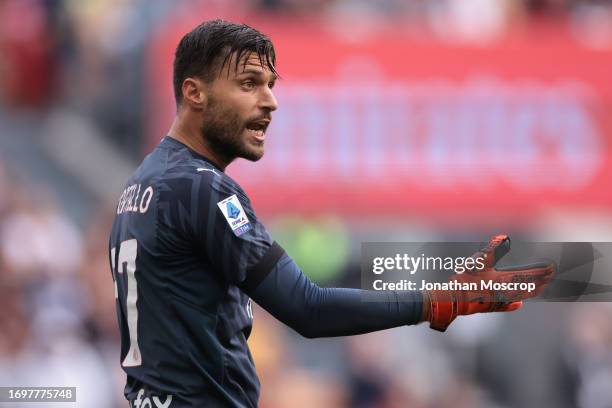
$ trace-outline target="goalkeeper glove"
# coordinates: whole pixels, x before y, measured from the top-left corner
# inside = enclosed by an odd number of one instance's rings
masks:
[[[424,320],[429,321],[431,328],[443,332],[457,316],[478,313],[515,311],[521,307],[523,299],[537,296],[551,280],[555,272],[556,267],[553,262],[542,262],[521,266],[495,268],[495,263],[510,250],[510,238],[506,235],[497,235],[490,240],[487,246],[471,257],[475,259],[481,256],[484,266],[480,269],[473,268],[462,273],[454,275],[450,280],[459,282],[460,284],[475,283],[477,290],[423,290],[424,312]],[[491,289],[482,289],[481,281],[496,283],[501,283],[500,287],[512,289],[495,290],[491,284]],[[516,289],[518,283],[531,283],[535,285],[535,289],[531,291],[527,289]]]

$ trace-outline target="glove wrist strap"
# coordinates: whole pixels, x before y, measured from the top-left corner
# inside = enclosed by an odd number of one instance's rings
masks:
[[[450,324],[458,315],[458,304],[457,300],[452,292],[440,291],[428,291],[428,296],[430,304],[429,314],[430,322],[430,328],[439,331],[444,332]]]

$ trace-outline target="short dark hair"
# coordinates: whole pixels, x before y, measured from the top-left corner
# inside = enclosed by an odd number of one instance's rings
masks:
[[[199,77],[208,82],[212,82],[229,60],[232,55],[236,54],[236,68],[243,57],[251,52],[257,53],[262,65],[266,64],[275,75],[279,75],[275,68],[275,52],[272,42],[266,35],[247,25],[228,22],[220,19],[203,22],[183,37],[176,48],[173,69],[173,83],[176,102],[178,106],[182,99],[182,82],[189,77]]]

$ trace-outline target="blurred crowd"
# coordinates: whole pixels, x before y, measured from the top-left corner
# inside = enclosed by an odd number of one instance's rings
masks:
[[[78,386],[78,407],[103,407],[126,406],[120,399],[123,380],[117,361],[119,340],[113,301],[113,287],[108,265],[106,234],[108,227],[108,216],[92,214],[89,225],[79,228],[62,207],[58,197],[43,184],[28,185],[17,181],[15,175],[5,171],[0,162],[0,384],[4,386]]]
[[[612,2],[603,0],[440,0],[432,1],[372,0],[240,0],[182,1],[143,0],[0,0],[0,151],[0,385],[66,385],[78,387],[78,407],[126,407],[122,394],[124,376],[119,366],[119,344],[112,281],[108,264],[107,239],[113,214],[112,199],[80,210],[86,215],[78,217],[47,181],[23,177],[31,165],[9,155],[7,145],[35,143],[36,137],[11,140],[16,135],[7,131],[6,122],[28,123],[63,110],[86,121],[88,126],[135,162],[142,156],[145,89],[145,47],[150,33],[169,14],[203,3],[222,10],[232,7],[245,10],[329,17],[345,15],[357,18],[403,18],[416,24],[428,25],[439,34],[454,27],[485,27],[490,33],[536,19],[565,19],[612,26]],[[512,316],[486,316],[468,319],[443,336],[431,331],[424,325],[343,339],[303,340],[261,310],[256,310],[254,332],[250,342],[262,383],[261,408],[292,407],[353,407],[364,408],[521,407],[525,406],[599,408],[612,407],[612,308],[607,304],[528,304],[529,312],[522,311]],[[359,272],[347,267],[344,275],[329,283],[355,282]]]

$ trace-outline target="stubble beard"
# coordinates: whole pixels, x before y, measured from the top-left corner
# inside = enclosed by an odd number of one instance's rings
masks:
[[[243,136],[246,129],[246,123],[234,110],[225,107],[215,99],[209,96],[207,107],[203,115],[204,121],[201,132],[204,139],[212,150],[228,163],[239,157],[252,161],[258,161],[263,155],[263,149],[257,149],[250,146]]]

